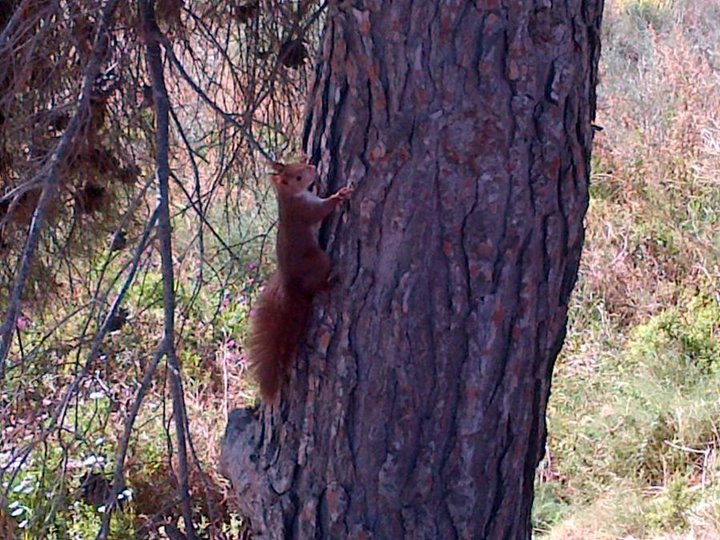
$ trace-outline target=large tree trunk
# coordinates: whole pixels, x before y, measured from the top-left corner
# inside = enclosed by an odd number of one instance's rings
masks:
[[[563,342],[569,296],[575,282],[583,239],[599,48],[599,30],[603,0],[365,1],[332,3],[317,79],[311,95],[305,143],[328,189],[351,183],[357,187],[348,211],[325,231],[339,284],[329,295],[318,298],[307,340],[278,408],[234,412],[224,442],[222,465],[239,496],[241,511],[262,538],[519,539],[530,537],[534,472],[543,452],[546,430],[545,415],[553,364]]]

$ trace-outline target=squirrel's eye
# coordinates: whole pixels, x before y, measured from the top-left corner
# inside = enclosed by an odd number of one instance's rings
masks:
[[[300,180],[302,179],[300,175],[296,176],[296,180],[298,181],[302,181]]]

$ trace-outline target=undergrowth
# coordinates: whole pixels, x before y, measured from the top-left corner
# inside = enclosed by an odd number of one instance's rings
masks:
[[[720,98],[720,2],[696,0],[614,0],[606,6],[597,122],[605,129],[595,139],[591,202],[586,222],[587,238],[566,346],[556,368],[550,404],[548,449],[538,476],[534,517],[536,532],[551,539],[680,538],[720,539],[720,419]]]
[[[101,523],[124,424],[146,370],[151,363],[162,326],[161,278],[154,253],[148,254],[149,262],[123,302],[123,311],[86,378],[60,421],[61,429],[43,436],[67,390],[61,382],[71,380],[82,364],[89,345],[76,342],[87,319],[79,317],[65,319],[60,337],[43,344],[44,331],[69,314],[59,306],[41,319],[23,318],[23,346],[30,361],[22,366],[22,374],[11,368],[7,384],[0,392],[0,400],[10,413],[0,446],[0,465],[16,472],[3,476],[0,489],[7,493],[7,508],[0,512],[0,538],[94,539]],[[197,524],[200,535],[216,538],[238,538],[244,528],[234,515],[227,482],[215,471],[222,428],[231,409],[250,404],[254,398],[240,345],[250,309],[249,299],[254,295],[262,277],[255,261],[260,260],[261,241],[249,245],[232,257],[209,238],[204,245],[216,265],[224,267],[225,272],[198,276],[197,268],[178,265],[176,292],[178,307],[177,325],[183,337],[177,345],[183,368],[185,399],[192,437],[191,459],[200,466],[189,474],[195,514],[203,519]],[[119,497],[122,511],[114,513],[109,537],[113,539],[166,538],[165,527],[179,525],[175,455],[170,450],[173,438],[167,367],[162,362],[157,379],[151,383],[135,423],[125,463],[126,486]],[[270,221],[262,214],[244,230],[236,227],[222,233],[227,242],[240,242],[266,234]],[[110,275],[126,263],[127,255],[120,253],[109,263]],[[179,218],[176,223],[180,238],[191,237],[189,223]],[[89,263],[88,273],[93,275],[106,260],[104,254]],[[90,302],[77,290],[76,303]],[[176,248],[181,254],[186,247],[180,239]],[[42,413],[35,410],[36,401],[42,400]],[[197,279],[203,279],[203,288],[193,287]]]

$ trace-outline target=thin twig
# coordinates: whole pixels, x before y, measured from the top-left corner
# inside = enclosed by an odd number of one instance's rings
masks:
[[[158,31],[158,38],[171,62],[178,70],[183,79],[188,83],[198,96],[210,106],[213,110],[227,121],[235,126],[241,131],[253,148],[269,161],[274,161],[273,157],[258,143],[248,128],[244,125],[236,120],[233,115],[224,110],[207,95],[185,70],[183,66],[174,53],[172,47],[167,38]]]
[[[160,211],[158,229],[160,241],[161,267],[163,286],[164,322],[163,348],[168,360],[178,452],[178,487],[185,528],[189,540],[194,540],[196,536],[192,518],[192,510],[189,492],[189,478],[186,435],[186,411],[184,401],[180,367],[175,348],[175,306],[173,258],[169,184],[170,169],[169,164],[169,100],[165,84],[159,40],[160,32],[155,19],[154,0],[141,0],[140,9],[146,43],[146,56],[151,78],[156,121],[156,171]]]

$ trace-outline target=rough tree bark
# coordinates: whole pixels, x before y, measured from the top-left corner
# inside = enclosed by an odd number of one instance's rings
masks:
[[[318,299],[306,342],[279,406],[234,412],[226,432],[221,465],[239,495],[240,511],[249,519],[258,538],[488,538],[529,538],[534,472],[543,452],[546,432],[545,415],[553,364],[564,340],[569,295],[575,283],[583,238],[583,219],[588,203],[588,181],[603,0],[503,0],[453,1],[367,0],[332,3],[317,78],[310,96],[305,144],[328,188],[352,183],[357,187],[348,211],[324,231],[340,283],[329,295]]]

